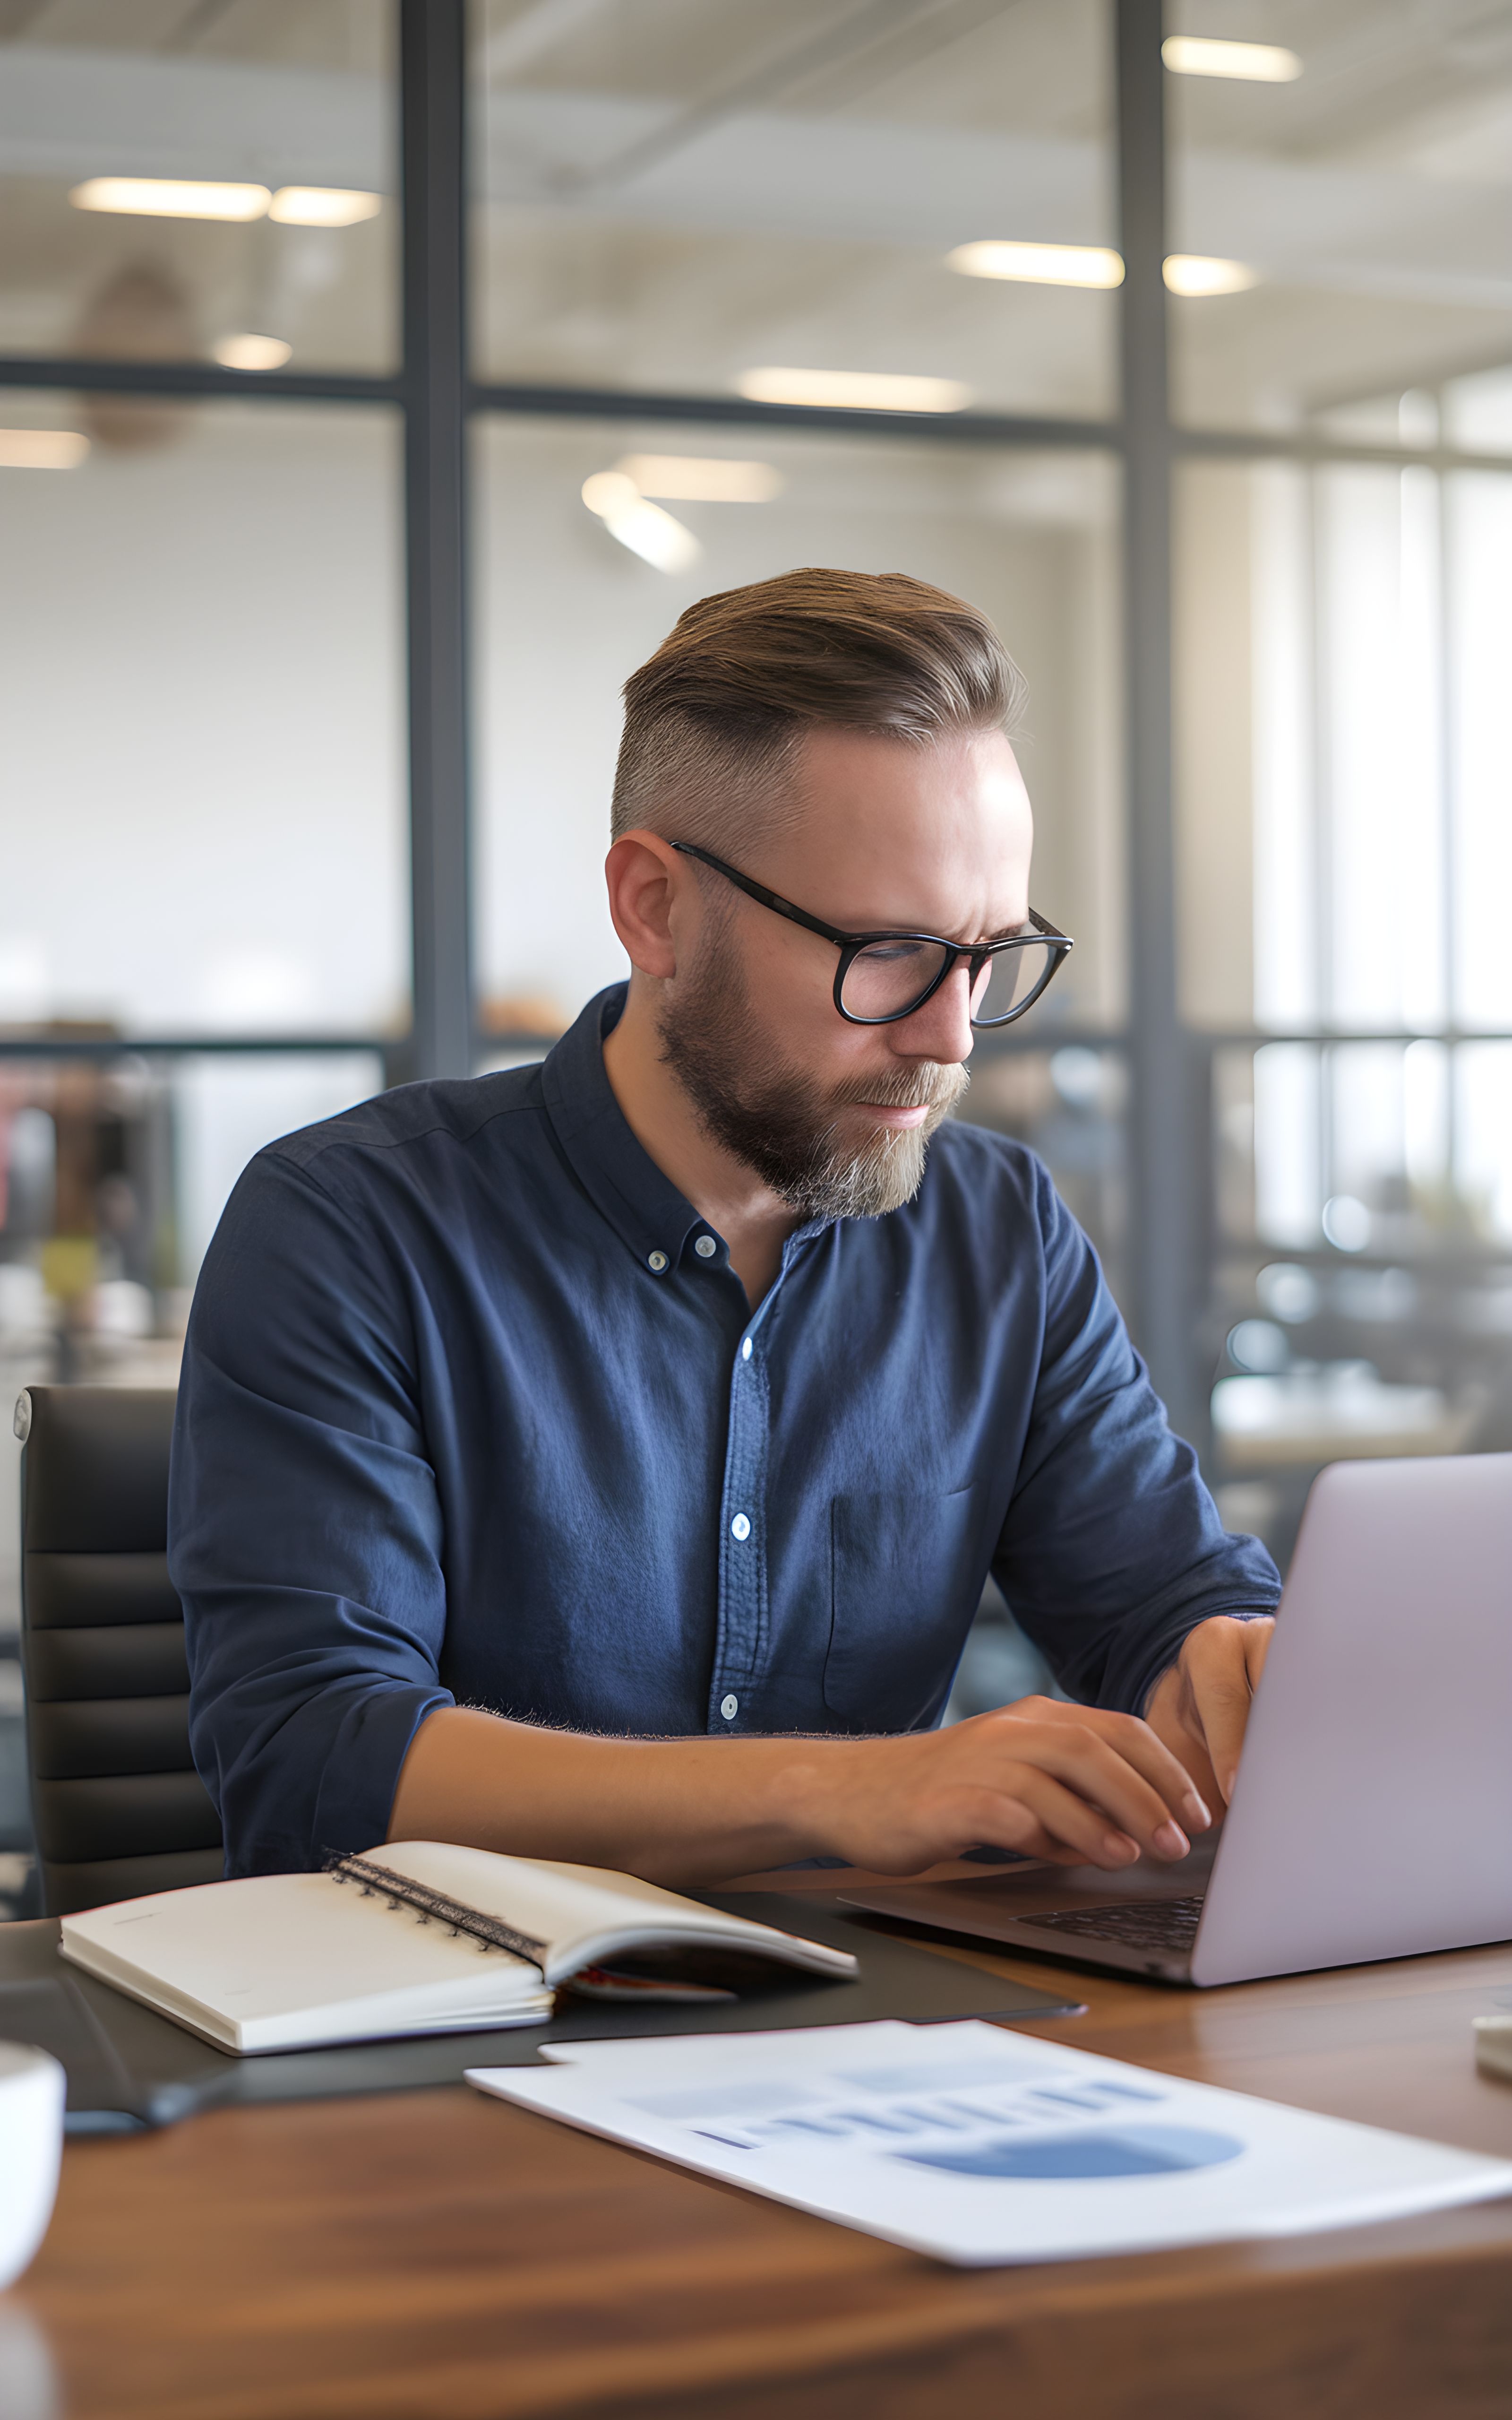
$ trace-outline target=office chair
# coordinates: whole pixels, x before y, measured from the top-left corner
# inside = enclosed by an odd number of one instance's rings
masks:
[[[188,1739],[188,1677],[181,1606],[166,1575],[167,1482],[175,1394],[168,1390],[37,1386],[21,1395],[15,1424],[22,1440],[22,1644],[28,1763],[43,1907],[50,1916],[222,1877],[222,1827],[213,1805],[193,1764]]]

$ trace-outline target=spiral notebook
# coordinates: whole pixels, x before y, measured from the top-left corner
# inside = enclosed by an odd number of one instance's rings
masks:
[[[63,1917],[59,1947],[63,1957],[228,2052],[253,2055],[394,2037],[542,2024],[552,2015],[559,1990],[605,1999],[704,2003],[734,1998],[787,1969],[844,1980],[859,1971],[850,1952],[710,1908],[624,1873],[497,1854],[444,1843],[417,1841],[330,1859],[323,1872],[255,1877],[162,1893]]]

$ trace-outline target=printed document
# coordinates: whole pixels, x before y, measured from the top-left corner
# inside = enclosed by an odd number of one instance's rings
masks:
[[[550,2046],[548,2066],[470,2071],[472,2085],[517,2104],[928,2255],[968,2266],[1041,2261],[1352,2226],[1512,2194],[1512,2164],[1165,2075],[981,2022],[918,2026],[895,2022],[754,2034],[564,2043]]]

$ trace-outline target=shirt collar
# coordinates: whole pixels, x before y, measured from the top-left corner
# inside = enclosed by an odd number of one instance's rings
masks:
[[[543,1094],[553,1131],[573,1171],[594,1202],[642,1266],[660,1276],[676,1267],[693,1233],[711,1232],[696,1211],[658,1168],[633,1134],[615,1098],[604,1065],[603,1044],[623,1013],[628,986],[621,982],[594,998],[545,1060],[542,1069]]]

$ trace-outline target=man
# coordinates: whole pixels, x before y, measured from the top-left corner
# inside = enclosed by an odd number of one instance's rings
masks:
[[[187,1612],[194,1758],[223,1813],[230,1873],[297,1868],[387,1838],[440,1838],[694,1884],[820,1855],[902,1874],[984,1843],[1100,1867],[1180,1857],[1230,1788],[1279,1583],[1260,1546],[1225,1534],[1187,1447],[1171,1435],[1084,1238],[1027,1150],[944,1115],[963,1094],[974,1021],[1015,1015],[1069,946],[1029,909],[1030,810],[1008,736],[1018,677],[981,614],[909,578],[808,570],[702,602],[629,683],[607,881],[631,978],[593,1001],[540,1068],[403,1089],[266,1149],[239,1183],[205,1265],[189,1330],[173,1465],[171,1570]],[[935,1729],[988,1571],[1080,1704],[1032,1699],[942,1730]]]

